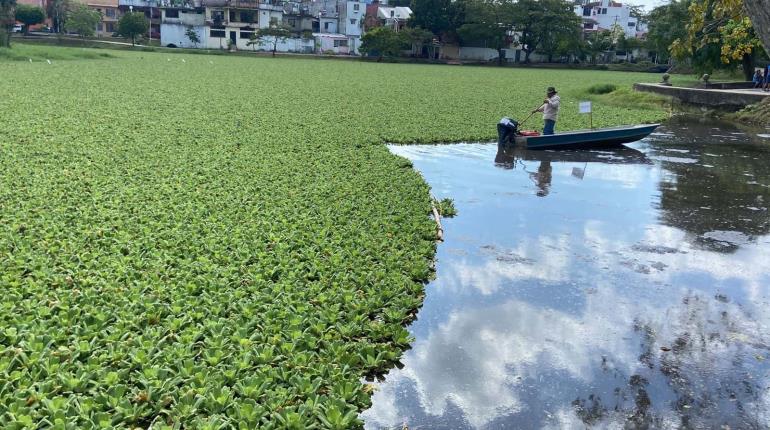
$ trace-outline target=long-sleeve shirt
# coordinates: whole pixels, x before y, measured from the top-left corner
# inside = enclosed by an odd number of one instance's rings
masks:
[[[553,95],[552,97],[548,98],[541,110],[543,113],[543,119],[556,121],[558,117],[558,113],[560,105],[560,97],[557,95]]]

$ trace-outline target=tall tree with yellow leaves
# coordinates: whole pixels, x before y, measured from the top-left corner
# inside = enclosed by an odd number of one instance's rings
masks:
[[[750,81],[754,71],[754,58],[756,50],[762,49],[762,43],[757,37],[751,21],[744,6],[744,0],[699,0],[691,3],[688,10],[690,19],[686,25],[687,35],[683,38],[675,40],[671,47],[672,54],[679,58],[694,58],[718,54],[722,63],[729,64],[740,61],[746,79]],[[706,60],[701,64],[709,64]]]

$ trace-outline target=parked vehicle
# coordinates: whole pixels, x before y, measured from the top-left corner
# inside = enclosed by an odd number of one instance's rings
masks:
[[[23,25],[21,24],[15,24],[13,28],[13,32],[15,33],[19,33],[23,32]]]

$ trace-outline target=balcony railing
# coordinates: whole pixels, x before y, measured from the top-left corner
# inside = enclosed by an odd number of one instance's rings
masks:
[[[252,9],[256,9],[260,7],[260,0],[202,0],[202,5],[209,7],[220,7],[235,8]]]

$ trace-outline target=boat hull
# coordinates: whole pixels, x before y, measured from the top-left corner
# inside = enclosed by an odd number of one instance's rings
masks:
[[[638,141],[652,133],[660,124],[647,124],[643,125],[617,127],[560,133],[552,135],[530,136],[515,136],[516,145],[526,146],[527,149],[570,149],[615,147],[627,143]]]

